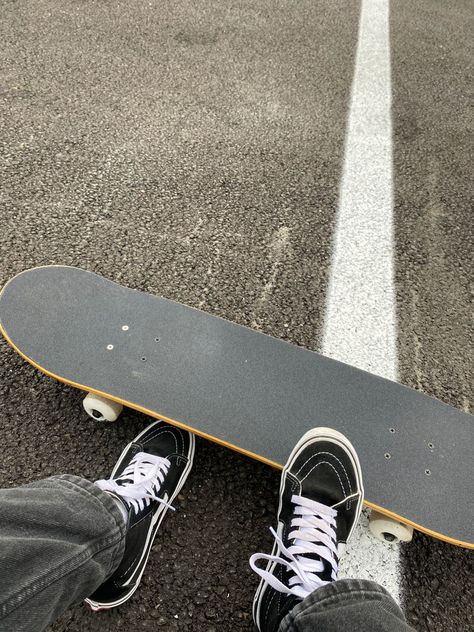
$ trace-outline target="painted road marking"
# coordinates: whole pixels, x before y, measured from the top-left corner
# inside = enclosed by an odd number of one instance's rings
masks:
[[[396,313],[394,279],[392,139],[389,22],[389,0],[362,0],[357,50],[346,136],[345,153],[330,272],[322,346],[322,353],[395,381],[398,374]],[[367,533],[365,516],[341,565],[341,576],[362,577],[374,579],[385,586],[396,599],[400,598],[399,575],[399,547],[377,542]]]

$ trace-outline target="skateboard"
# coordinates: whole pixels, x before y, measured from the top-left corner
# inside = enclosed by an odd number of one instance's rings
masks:
[[[124,405],[164,420],[280,469],[297,441],[310,427],[329,426],[347,435],[357,451],[363,467],[366,505],[373,509],[369,527],[378,539],[410,541],[413,528],[453,544],[474,549],[474,509],[472,448],[474,441],[474,417],[404,386],[185,305],[122,286],[93,273],[75,267],[47,266],[24,271],[9,281],[0,293],[0,326],[3,336],[21,356],[46,375],[88,392],[83,405],[93,419],[114,421]]]

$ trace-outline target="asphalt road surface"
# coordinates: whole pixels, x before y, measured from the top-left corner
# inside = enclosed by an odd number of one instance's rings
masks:
[[[360,3],[323,0],[225,0],[93,3],[51,0],[21,1],[3,3],[0,39],[3,59],[0,88],[1,206],[0,282],[33,265],[68,264],[90,269],[124,284],[171,298],[313,349],[321,349],[327,293],[357,46]],[[400,0],[392,5],[389,24],[392,98],[394,260],[399,380],[471,413],[474,406],[472,291],[474,253],[473,196],[472,28],[473,7],[470,1]],[[251,603],[257,580],[248,567],[248,555],[272,546],[268,527],[274,523],[279,475],[268,467],[198,439],[195,468],[179,498],[177,513],[168,516],[159,533],[140,590],[119,610],[95,615],[79,605],[51,627],[51,632],[138,630],[251,630]],[[147,422],[141,415],[128,410],[115,425],[96,425],[81,410],[81,394],[37,373],[2,342],[0,361],[1,486],[12,486],[55,473],[68,472],[95,479],[107,476],[122,448]],[[415,534],[414,543],[401,547],[398,566],[379,564],[377,578],[388,585],[396,585],[408,619],[418,630],[473,630],[473,553]]]

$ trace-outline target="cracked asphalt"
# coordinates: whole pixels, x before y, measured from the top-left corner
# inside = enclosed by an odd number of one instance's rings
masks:
[[[357,37],[359,2],[256,0],[150,1],[139,3],[41,0],[33,4],[21,0],[3,3],[0,43],[3,62],[0,87],[1,214],[0,283],[28,267],[55,263],[81,266],[127,285],[171,298],[313,349],[319,349]],[[401,381],[472,413],[474,400],[472,312],[473,246],[473,147],[471,2],[401,1],[393,4],[390,24],[393,100],[397,307],[399,323],[398,345]],[[251,603],[257,583],[246,562],[253,551],[269,551],[277,500],[279,474],[258,463],[199,439],[194,469],[178,500],[178,511],[164,520],[139,591],[119,610],[95,615],[82,607],[73,608],[51,627],[51,632],[138,630],[251,630]],[[148,421],[129,409],[117,424],[101,425],[90,421],[81,409],[81,393],[38,374],[2,341],[0,359],[1,486],[12,486],[55,473],[70,472],[93,480],[107,475],[124,446]],[[401,548],[402,601],[409,621],[420,631],[473,629],[473,553],[416,534],[413,544]]]

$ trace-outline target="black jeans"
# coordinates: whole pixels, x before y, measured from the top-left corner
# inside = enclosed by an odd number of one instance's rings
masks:
[[[17,488],[0,490],[0,632],[39,632],[45,628],[70,606],[81,601],[92,593],[118,566],[123,555],[125,530],[124,518],[112,498],[90,482],[76,476],[62,475]],[[371,631],[405,632],[409,629],[399,608],[385,590],[373,582],[354,580],[341,580],[317,590],[297,606],[282,622],[281,632]]]
[[[288,614],[280,626],[279,632],[408,632],[413,630],[406,622],[403,614],[399,607],[386,590],[373,581],[353,579],[342,579],[320,588],[307,597]]]

